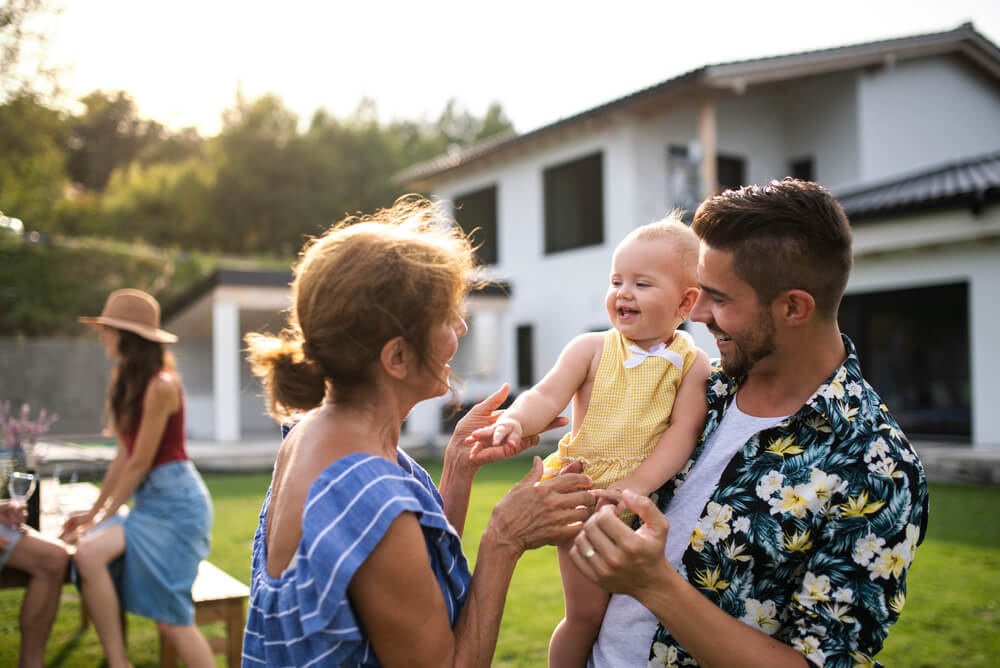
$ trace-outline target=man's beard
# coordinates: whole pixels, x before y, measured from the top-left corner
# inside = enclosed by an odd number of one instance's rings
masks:
[[[733,353],[727,356],[720,352],[722,369],[730,378],[741,379],[748,375],[755,364],[775,352],[775,326],[773,318],[766,310],[762,310],[761,316],[754,326],[745,332],[734,334],[725,333],[731,337],[733,345]],[[722,332],[713,321],[709,328],[716,332]]]

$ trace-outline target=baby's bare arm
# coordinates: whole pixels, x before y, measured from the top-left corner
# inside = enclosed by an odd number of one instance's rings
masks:
[[[707,412],[706,383],[710,370],[710,365],[707,355],[698,349],[696,359],[678,388],[670,419],[670,424],[661,436],[652,452],[628,478],[616,482],[612,486],[619,489],[628,489],[643,496],[647,496],[677,474],[689,459],[704,427]]]
[[[588,333],[574,338],[564,349],[555,365],[538,384],[520,395],[494,424],[475,431],[468,439],[477,442],[477,449],[508,443],[517,447],[522,435],[539,433],[566,407],[575,394],[586,381],[595,356],[600,356],[603,345],[603,333]]]

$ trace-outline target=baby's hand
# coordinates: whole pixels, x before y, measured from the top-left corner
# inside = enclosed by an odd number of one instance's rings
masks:
[[[620,516],[628,510],[623,499],[623,492],[627,489],[631,489],[627,478],[613,483],[612,483],[605,489],[591,490],[598,497],[598,501],[595,511],[606,505],[613,506],[617,515]]]
[[[516,446],[521,442],[522,428],[518,421],[502,415],[492,424],[473,431],[467,438],[466,441],[473,444],[473,453],[484,448],[508,444]]]
[[[519,452],[522,441],[522,427],[518,421],[501,415],[494,424],[475,430],[467,437],[466,442],[472,444],[469,457],[474,461],[481,459],[484,450],[495,447],[500,447],[503,453],[499,459],[503,459]],[[491,455],[485,461],[492,461],[496,459]]]

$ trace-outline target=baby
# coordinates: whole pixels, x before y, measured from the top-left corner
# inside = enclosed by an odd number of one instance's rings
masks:
[[[620,243],[614,253],[606,306],[612,329],[578,336],[564,348],[554,368],[534,387],[522,394],[493,424],[472,433],[472,457],[493,446],[516,452],[523,435],[541,432],[572,399],[572,428],[545,462],[546,476],[552,476],[574,461],[580,461],[597,489],[628,490],[647,496],[672,477],[687,463],[704,424],[707,408],[704,389],[709,372],[709,359],[678,326],[687,318],[699,293],[696,272],[699,243],[691,229],[672,213],[662,220],[637,228]],[[571,563],[568,543],[558,548],[566,615],[554,631],[549,648],[549,667],[584,665],[604,615],[609,593],[587,580]]]

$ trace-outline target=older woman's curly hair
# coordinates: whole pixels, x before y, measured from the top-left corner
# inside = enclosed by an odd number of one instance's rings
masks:
[[[393,206],[362,217],[348,217],[305,245],[294,271],[292,286],[293,305],[287,328],[277,336],[250,333],[246,338],[252,370],[262,380],[269,399],[269,411],[281,420],[321,404],[328,383],[336,400],[348,400],[373,382],[374,364],[386,342],[400,335],[412,346],[422,363],[429,362],[431,327],[459,315],[474,265],[473,250],[468,238],[443,210],[441,205],[413,195],[400,198]]]

